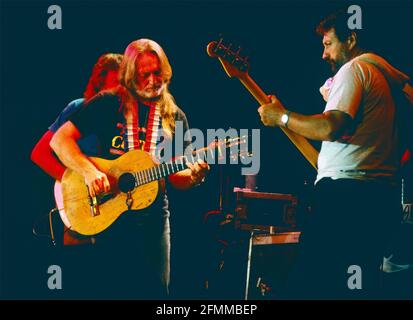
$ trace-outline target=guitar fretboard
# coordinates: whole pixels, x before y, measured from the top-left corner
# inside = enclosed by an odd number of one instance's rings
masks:
[[[211,161],[214,163],[215,157],[215,149],[217,149],[218,157],[222,156],[226,148],[232,146],[224,143],[218,143],[213,146],[208,148],[203,148],[193,152],[189,157],[189,160],[186,155],[169,162],[160,164],[144,170],[134,173],[136,184],[135,182],[136,186],[140,186],[160,179],[181,171],[189,167],[185,164],[188,162],[195,163],[199,158],[206,162]],[[207,152],[209,153],[207,158]]]
[[[184,158],[182,158],[177,160],[166,163],[161,164],[135,173],[136,186],[143,185],[160,179],[183,170],[187,168]]]

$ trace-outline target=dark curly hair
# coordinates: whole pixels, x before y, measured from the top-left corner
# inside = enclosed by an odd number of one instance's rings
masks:
[[[353,33],[355,33],[357,37],[357,44],[359,48],[365,45],[364,41],[364,37],[363,30],[354,29],[354,31],[348,27],[348,20],[350,16],[347,12],[347,10],[342,9],[333,13],[328,16],[317,25],[316,31],[319,35],[323,36],[324,34],[332,29],[334,29],[337,37],[340,42],[346,41],[349,36]]]
[[[118,71],[124,55],[112,53],[107,53],[100,56],[98,60],[94,66],[85,91],[83,97],[84,95],[85,100],[88,100],[99,92],[103,87],[105,82],[105,78],[109,71],[113,70],[114,71]]]

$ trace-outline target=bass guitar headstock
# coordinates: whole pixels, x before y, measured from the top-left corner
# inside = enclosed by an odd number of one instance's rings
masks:
[[[231,49],[232,45],[233,44],[225,45],[222,38],[218,41],[213,41],[208,44],[207,48],[207,52],[209,56],[214,58],[218,58],[228,76],[231,77],[243,78],[248,74],[249,66],[248,57],[244,57],[240,55],[241,48],[240,47],[235,51]]]

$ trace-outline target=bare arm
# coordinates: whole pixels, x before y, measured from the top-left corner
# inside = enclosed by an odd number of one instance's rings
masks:
[[[351,123],[351,117],[345,113],[337,110],[324,112],[325,113],[308,116],[291,112],[288,124],[288,128],[293,131],[309,139],[325,141],[334,141],[341,137],[349,127]]]
[[[64,165],[69,168],[80,174],[85,178],[85,182],[89,189],[91,196],[94,196],[99,193],[104,191],[106,192],[110,190],[110,185],[106,175],[98,170],[94,165],[81,151],[77,143],[81,136],[79,131],[71,121],[67,121],[55,134],[51,140],[50,145]]]
[[[194,186],[202,182],[204,179],[209,169],[209,165],[201,160],[199,160],[193,164],[187,162],[187,165],[189,168],[169,176],[169,180],[173,187],[177,189],[184,190],[189,189]]]
[[[288,129],[309,139],[325,141],[334,141],[344,134],[351,124],[352,118],[347,114],[341,111],[333,110],[324,113],[313,115],[304,115],[292,112],[289,114]],[[281,103],[273,96],[271,98],[272,103],[261,106],[258,110],[260,114],[262,122],[267,126],[283,126],[281,119],[282,115],[287,111]]]
[[[55,132],[48,130],[41,138],[37,143],[33,149],[31,153],[31,160],[36,164],[49,175],[55,179],[60,181],[66,168],[62,164],[56,157],[53,153],[53,151],[50,146],[50,142]]]

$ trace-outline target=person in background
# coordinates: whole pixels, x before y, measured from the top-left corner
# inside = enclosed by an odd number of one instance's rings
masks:
[[[83,97],[72,101],[62,110],[54,122],[50,125],[48,129],[35,145],[31,153],[31,160],[45,172],[57,181],[55,188],[60,188],[60,182],[66,168],[55,155],[50,145],[50,142],[55,133],[72,115],[82,108],[84,102],[90,99],[99,92],[103,90],[114,89],[118,84],[118,72],[122,58],[122,54],[111,53],[107,53],[100,56],[93,68],[92,73],[87,84]],[[70,223],[67,219],[64,213],[61,212],[62,219],[65,224],[65,229],[63,235],[63,245],[72,245],[90,243],[96,240],[92,237],[85,237],[68,230]],[[79,148],[88,156],[95,156],[98,152],[98,143],[93,133],[84,137],[78,141]]]

